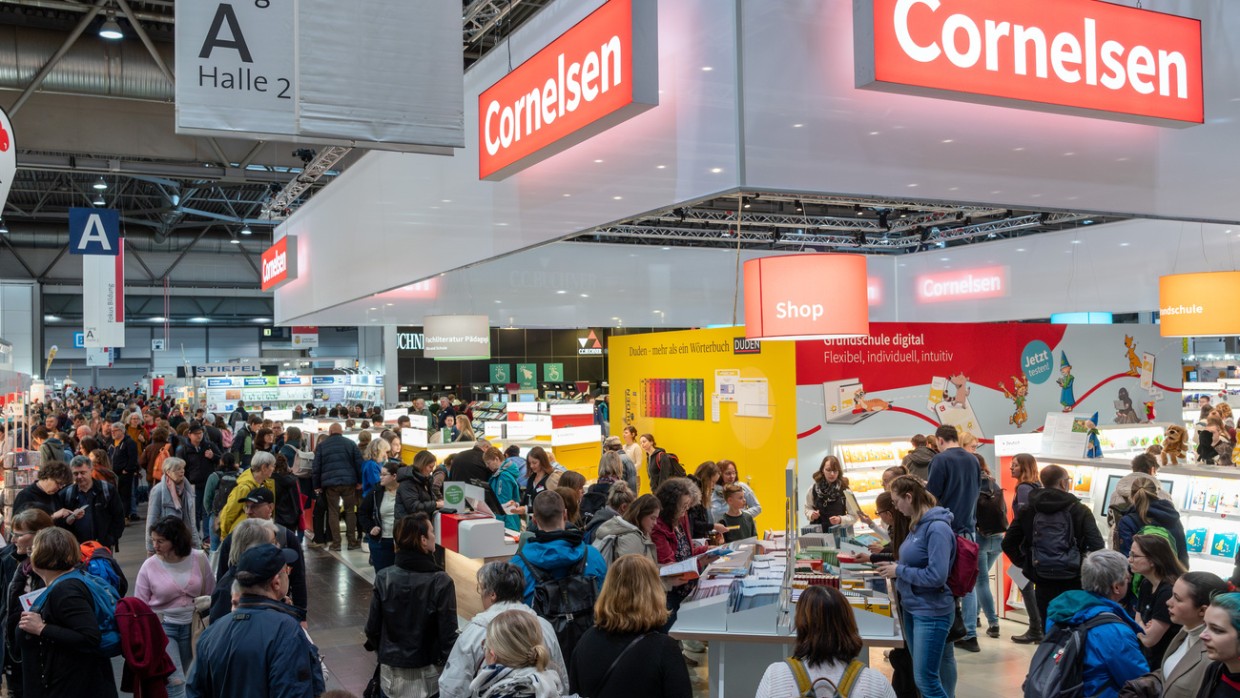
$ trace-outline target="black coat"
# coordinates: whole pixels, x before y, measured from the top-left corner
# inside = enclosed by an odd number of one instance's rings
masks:
[[[606,683],[602,685],[603,675],[636,636],[635,634],[612,634],[595,627],[587,631],[578,643],[568,666],[571,691],[594,698],[618,698],[632,696],[647,698],[690,698],[693,694],[688,670],[680,655],[677,641],[658,631],[651,632],[621,658]]]
[[[374,526],[381,526],[379,514],[383,497],[388,496],[385,488],[376,485],[361,501],[358,508],[358,519],[359,529],[370,538],[370,531]],[[397,497],[397,508],[400,508],[398,491],[395,496]],[[401,516],[397,515],[396,520]]]
[[[308,598],[304,554],[294,532],[282,526],[277,525],[276,541],[283,547],[297,552],[298,558],[290,567],[288,593],[295,606],[303,611],[308,610]],[[231,611],[231,589],[233,569],[228,565],[231,549],[232,541],[231,534],[222,541],[218,554],[216,574],[217,582],[212,598],[210,617],[212,622]],[[227,584],[223,583],[227,576]]]
[[[204,437],[197,449],[187,440],[176,451],[176,456],[185,461],[185,476],[198,489],[202,489],[210,476],[218,466],[222,452],[221,447]],[[205,456],[206,451],[212,451],[211,459]]]
[[[436,562],[433,557],[424,553],[403,551],[396,553],[396,564],[380,571],[375,579],[368,618],[365,625],[365,649],[377,652],[379,662],[393,667],[412,668],[445,664],[457,636],[458,624],[455,586],[452,579]]]
[[[40,509],[51,515],[62,507],[57,494],[48,494],[40,488],[37,482],[27,486],[18,492],[13,502],[13,511],[14,515],[30,508]]]
[[[125,506],[116,487],[102,480],[95,480],[89,492],[81,492],[75,483],[62,490],[58,495],[60,506],[73,511],[86,506],[88,512],[81,518],[68,525],[79,542],[95,540],[115,551],[126,526]]]
[[[356,444],[340,434],[325,437],[316,447],[313,464],[313,485],[316,490],[336,486],[355,486],[362,482],[362,455]]]
[[[1020,567],[1028,578],[1035,582],[1039,580],[1028,559],[1029,546],[1032,541],[1035,513],[1053,513],[1069,508],[1077,542],[1082,558],[1088,553],[1105,548],[1105,544],[1091,510],[1074,495],[1059,489],[1039,489],[1030,494],[1029,503],[1007,528],[1002,544],[1003,551],[1013,563]]]
[[[139,471],[139,456],[137,444],[126,434],[119,443],[112,442],[107,448],[113,471],[120,475],[133,475]]]
[[[483,451],[476,447],[458,453],[453,460],[451,471],[446,480],[461,482],[482,488],[485,493],[485,501],[488,507],[494,512],[502,512],[502,506],[489,484],[492,473],[485,463],[483,457]]]
[[[11,582],[15,575],[20,562],[15,556],[16,552],[16,543],[10,543],[0,550],[0,589],[6,592],[0,598],[0,619],[7,619],[7,606],[8,598],[7,591]],[[4,658],[5,646],[5,634],[0,630],[0,658]]]
[[[4,612],[4,645],[6,649],[5,663],[21,664],[21,649],[17,644],[17,626],[22,610],[19,598],[23,594],[43,588],[45,585],[41,577],[34,573],[28,559],[16,564],[14,572],[5,589]]]
[[[84,696],[104,698],[117,696],[115,678],[110,660],[97,653],[101,637],[90,590],[80,579],[59,580],[44,594],[41,615],[47,624],[39,637],[18,630],[17,635],[22,654],[23,698],[77,698]]]
[[[410,466],[399,468],[397,478],[398,484],[395,514],[397,521],[407,515],[421,512],[433,517],[436,508],[436,499],[432,491],[430,478],[418,473]]]
[[[275,484],[275,498],[273,514],[273,519],[277,524],[294,531],[301,529],[302,511],[300,485],[297,477],[289,473],[275,473],[273,477]]]

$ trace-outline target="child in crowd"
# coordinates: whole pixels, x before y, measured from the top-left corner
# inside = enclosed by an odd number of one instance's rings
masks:
[[[724,486],[724,497],[728,507],[727,512],[716,522],[724,525],[727,529],[723,539],[728,543],[749,538],[756,536],[756,527],[752,516],[744,511],[746,504],[745,490],[737,484]]]

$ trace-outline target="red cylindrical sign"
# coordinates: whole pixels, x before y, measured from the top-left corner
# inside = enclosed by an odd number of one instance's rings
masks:
[[[840,254],[806,254],[759,258],[744,263],[744,281],[746,337],[752,339],[780,339],[787,340],[869,335],[866,260],[862,255]]]

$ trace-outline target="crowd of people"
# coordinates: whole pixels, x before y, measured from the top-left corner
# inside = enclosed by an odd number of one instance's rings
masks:
[[[660,576],[660,567],[697,557],[699,567],[710,563],[712,547],[754,536],[761,505],[732,460],[706,461],[688,473],[677,457],[631,426],[605,439],[595,481],[565,469],[546,448],[500,450],[483,438],[441,462],[428,450],[404,459],[399,430],[414,418],[471,436],[450,400],[433,414],[422,405],[391,426],[378,414],[340,408],[312,450],[302,432],[238,408],[226,416],[184,410],[170,400],[124,391],[78,393],[38,406],[38,424],[0,435],[0,453],[20,444],[41,454],[34,480],[16,496],[0,563],[3,672],[10,696],[115,696],[112,657],[123,657],[122,686],[167,696],[318,696],[327,694],[320,654],[307,632],[307,550],[366,549],[376,574],[363,636],[377,663],[368,696],[518,697],[692,696],[698,647],[668,634],[698,575]],[[1240,596],[1228,580],[1189,568],[1184,529],[1147,453],[1137,457],[1109,503],[1108,536],[1073,493],[1070,473],[1022,453],[1011,460],[1015,490],[1011,506],[971,435],[944,425],[932,436],[915,436],[904,464],[887,470],[873,520],[861,509],[836,456],[822,458],[801,512],[812,528],[847,530],[864,522],[886,535],[860,557],[886,579],[897,602],[906,648],[890,653],[893,681],[855,660],[863,647],[851,606],[838,590],[815,587],[803,593],[796,607],[794,655],[766,669],[757,696],[798,696],[826,684],[852,696],[957,696],[956,651],[979,652],[977,632],[1001,636],[990,575],[1004,552],[1021,571],[1029,627],[1011,641],[1038,645],[1027,680],[1035,687],[1056,678],[1058,650],[1077,637],[1083,696],[1240,697]],[[459,627],[456,582],[446,573],[432,518],[444,505],[444,483],[456,481],[483,487],[491,510],[522,538],[515,557],[482,565],[476,581],[483,611]],[[113,556],[123,541],[148,553],[131,586]],[[976,546],[977,582],[959,589],[955,562],[965,544]],[[343,429],[361,424],[364,430],[356,443]]]

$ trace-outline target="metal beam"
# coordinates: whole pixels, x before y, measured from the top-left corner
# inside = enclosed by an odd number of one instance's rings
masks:
[[[95,5],[89,9],[74,28],[61,46],[49,59],[19,96],[12,106],[7,111],[10,118],[14,117],[24,104],[41,85],[48,76],[102,9],[109,0],[96,0]]]
[[[167,279],[175,268],[176,268],[195,245],[203,238],[211,227],[205,227],[194,238],[179,254],[164,272],[160,278]]]
[[[51,262],[37,278],[41,281],[45,279],[52,270],[61,260],[68,251],[68,245],[65,245]]]
[[[298,198],[348,153],[350,148],[339,146],[326,146],[305,167],[302,173],[286,184],[284,188],[265,205],[261,218],[281,220],[286,217],[285,213]]]
[[[249,286],[191,286],[177,285],[169,289],[172,296],[191,296],[221,298],[235,298],[258,299],[270,297],[270,292],[263,292],[257,285]],[[43,289],[45,294],[75,294],[80,296],[82,292],[80,281],[60,279],[44,285]],[[135,284],[126,282],[126,296],[163,296],[164,288],[162,284],[154,285]]]
[[[151,281],[157,281],[156,277],[138,253],[138,252],[130,242],[126,238],[126,246],[132,254],[133,258],[135,259]]]
[[[31,279],[36,279],[38,278],[33,270],[8,240],[7,236],[0,236],[0,242],[12,252],[14,257],[26,271]]]
[[[169,83],[175,85],[175,78],[151,40],[126,0],[116,0],[117,4],[128,19],[135,32],[152,57],[156,65],[167,79]]]

